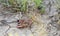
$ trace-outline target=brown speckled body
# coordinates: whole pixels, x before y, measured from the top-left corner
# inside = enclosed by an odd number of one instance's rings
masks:
[[[18,20],[18,23],[17,28],[22,28],[31,27],[32,23],[32,20],[28,19],[30,20]]]

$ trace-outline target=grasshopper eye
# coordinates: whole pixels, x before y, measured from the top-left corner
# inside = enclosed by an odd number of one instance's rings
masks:
[[[19,20],[16,21],[19,22]]]

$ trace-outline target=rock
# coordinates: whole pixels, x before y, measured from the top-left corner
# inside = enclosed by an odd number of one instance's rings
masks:
[[[22,29],[12,28],[7,32],[9,36],[10,35],[15,35],[16,36],[16,35],[21,36],[30,36],[32,34],[30,30],[26,29]],[[15,34],[13,34],[13,33],[14,33]]]
[[[4,36],[5,35],[7,30],[8,30],[9,26],[0,26],[0,36]]]

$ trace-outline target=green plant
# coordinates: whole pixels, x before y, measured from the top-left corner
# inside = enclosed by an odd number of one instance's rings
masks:
[[[22,5],[21,12],[22,10],[26,12],[27,8],[27,0],[22,0]]]
[[[27,8],[27,0],[4,0],[6,1],[2,0],[1,2],[3,2],[5,6],[12,7],[11,9],[18,11],[21,11],[26,12]]]
[[[42,8],[39,13],[42,14],[46,13],[45,12],[45,8]]]
[[[33,0],[34,4],[35,2],[35,6],[40,12],[39,13],[41,14],[45,13],[45,9],[43,5],[42,7],[42,4],[43,0]]]
[[[27,0],[21,0],[11,1],[12,0],[8,1],[11,2],[9,3],[13,5],[14,8],[16,5],[16,9],[18,7],[20,11],[26,12],[27,8]],[[18,2],[19,2],[19,3],[18,4]]]
[[[33,0],[33,1],[36,5],[36,7],[41,6],[41,4],[43,0]]]
[[[26,12],[28,8],[26,7],[28,7],[27,4],[28,6],[27,2],[29,1],[25,0],[0,0],[0,2],[4,4],[6,6],[11,7],[11,10],[12,8],[14,12],[17,11],[15,12],[19,11]],[[43,0],[30,0],[32,1],[36,4],[35,5],[36,8],[41,7],[41,4]],[[43,7],[40,11],[42,14],[44,9],[43,10]]]

